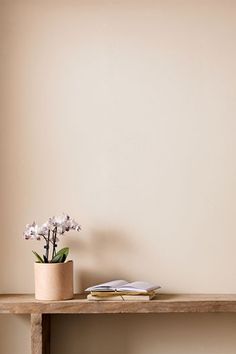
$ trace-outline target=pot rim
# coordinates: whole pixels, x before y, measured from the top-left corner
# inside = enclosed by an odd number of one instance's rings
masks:
[[[41,266],[61,266],[65,265],[69,263],[73,263],[73,260],[68,260],[68,261],[61,263],[62,262],[56,263],[44,263],[34,262],[34,264],[38,266],[38,265]]]

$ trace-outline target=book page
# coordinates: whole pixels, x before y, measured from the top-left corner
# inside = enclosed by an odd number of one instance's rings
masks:
[[[121,291],[136,292],[147,293],[149,292],[160,288],[160,286],[158,285],[151,284],[147,282],[140,281],[136,281],[134,282],[128,283],[118,287],[118,288],[115,290],[119,292]]]
[[[111,281],[104,283],[95,285],[84,290],[87,291],[115,291],[115,290],[123,285],[128,284],[129,283],[125,280],[113,280],[115,281]]]

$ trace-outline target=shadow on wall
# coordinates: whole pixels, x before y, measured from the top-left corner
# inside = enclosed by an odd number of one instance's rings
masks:
[[[52,329],[51,350],[52,354],[77,354],[81,353],[96,354],[154,354],[158,353],[173,354],[181,354],[185,353],[198,354],[208,354],[212,353],[217,354],[234,354],[236,342],[235,331],[236,319],[233,314],[204,314],[197,313],[193,314],[150,314],[88,315],[67,315],[63,316],[57,315],[52,315]],[[64,338],[58,342],[57,338]]]
[[[77,255],[74,258],[82,259],[80,264],[85,264],[82,269],[79,263],[75,270],[75,276],[76,284],[78,284],[80,290],[83,290],[89,286],[99,283],[115,279],[126,279],[129,273],[127,267],[124,267],[124,259],[128,257],[131,263],[134,259],[136,246],[130,242],[130,237],[122,231],[107,229],[103,230],[99,229],[95,229],[90,232],[89,243],[84,243],[73,241],[69,245],[73,251],[73,255]]]
[[[0,321],[0,353],[9,354],[18,353],[22,352],[22,353],[26,354],[31,352],[30,347],[31,347],[30,326],[30,315],[19,315],[1,314]],[[24,344],[24,350],[20,351],[22,341]],[[9,332],[12,335],[9,338]]]

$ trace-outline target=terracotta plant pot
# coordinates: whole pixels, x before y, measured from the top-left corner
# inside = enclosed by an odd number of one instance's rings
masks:
[[[35,275],[35,298],[38,300],[65,300],[73,298],[73,261],[69,261],[64,263],[35,263],[34,269]]]

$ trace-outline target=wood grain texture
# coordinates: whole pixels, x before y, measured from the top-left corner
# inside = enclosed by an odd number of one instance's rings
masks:
[[[31,314],[31,353],[34,354],[50,354],[50,315],[44,314]]]
[[[91,314],[114,313],[159,313],[206,312],[220,312],[225,313],[236,312],[236,294],[221,294],[217,295],[211,294],[159,294],[156,299],[149,301],[126,301],[122,302],[110,301],[102,302],[92,301],[88,301],[85,299],[85,295],[75,295],[73,300],[59,301],[39,301],[35,300],[34,295],[26,294],[2,294],[0,297],[0,313],[29,314],[77,314]]]

